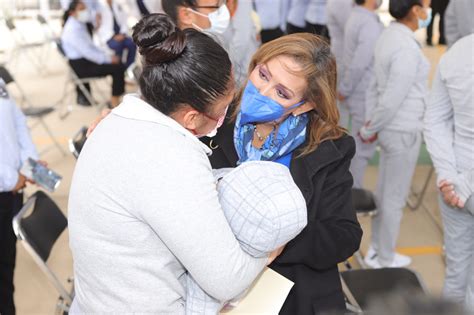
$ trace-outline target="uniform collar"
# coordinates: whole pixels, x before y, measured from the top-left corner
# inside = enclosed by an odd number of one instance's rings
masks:
[[[414,39],[416,39],[415,37],[415,33],[407,26],[401,23],[396,21],[392,21],[391,23],[391,27],[400,32]]]
[[[212,151],[205,145],[194,135],[169,116],[165,115],[140,98],[139,94],[127,94],[124,98],[121,104],[111,112],[114,114],[125,118],[150,122],[162,125],[170,128],[193,141],[201,147],[205,151],[207,155],[211,155]]]
[[[362,13],[370,16],[375,17],[378,19],[378,16],[376,12],[375,11],[371,11],[367,9],[366,8],[359,5],[356,5],[353,9]]]

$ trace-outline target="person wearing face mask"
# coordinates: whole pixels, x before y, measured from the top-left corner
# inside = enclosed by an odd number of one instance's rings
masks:
[[[222,35],[228,28],[230,21],[230,13],[226,5],[224,0],[162,0],[162,5],[163,9],[177,25],[180,29],[193,28],[216,37],[218,41],[222,44],[224,48],[228,49],[229,45],[223,41]]]
[[[362,232],[351,202],[352,177],[349,171],[350,162],[355,152],[354,140],[338,125],[339,117],[336,102],[336,64],[328,44],[317,36],[306,33],[284,36],[262,45],[254,55],[250,64],[248,81],[240,93],[240,103],[230,110],[226,120],[213,139],[202,139],[214,151],[210,158],[212,168],[234,167],[248,161],[272,161],[288,167],[295,182],[303,194],[307,205],[308,224],[298,236],[287,244],[282,253],[269,267],[295,283],[280,311],[283,315],[308,315],[319,314],[329,310],[346,310],[337,265],[347,259],[359,248]]]
[[[374,61],[374,74],[368,89],[366,103],[366,122],[359,132],[360,139],[368,144],[377,140],[381,149],[378,180],[375,196],[378,209],[378,214],[372,218],[372,226],[371,245],[364,261],[373,268],[388,267],[403,267],[411,264],[411,258],[397,253],[395,251],[404,206],[409,193],[411,181],[416,166],[422,139],[423,116],[425,111],[430,63],[423,54],[414,34],[417,29],[427,27],[431,19],[430,0],[391,0],[389,4],[389,12],[396,20],[382,32],[375,46]]]
[[[69,228],[70,246],[74,260],[75,296],[70,313],[131,313],[184,314],[186,296],[185,277],[188,272],[203,290],[218,300],[230,300],[246,289],[262,270],[280,251],[256,259],[243,251],[226,220],[218,199],[216,184],[207,155],[212,152],[196,138],[210,132],[224,118],[228,105],[234,97],[234,86],[231,63],[225,50],[210,37],[193,29],[180,30],[165,14],[152,14],[143,18],[134,28],[132,38],[139,48],[144,68],[139,80],[141,95],[127,95],[122,103],[103,120],[89,137],[76,164],[69,197]]]
[[[65,24],[61,36],[61,42],[64,53],[68,59],[71,66],[79,78],[112,76],[112,95],[110,103],[112,107],[118,105],[121,96],[124,92],[124,66],[122,65],[118,56],[108,56],[105,52],[95,45],[88,31],[86,24],[89,19],[89,12],[82,1],[74,0],[70,5],[64,16]],[[82,95],[78,90],[78,99]]]
[[[192,28],[202,31],[216,39],[229,54],[234,68],[235,80],[239,86],[245,78],[245,72],[251,57],[260,44],[257,35],[256,27],[251,17],[252,5],[249,0],[228,2],[232,9],[232,16],[227,6],[227,2],[222,0],[163,0],[162,5],[164,10],[181,29]]]
[[[340,77],[338,93],[338,97],[341,105],[349,111],[351,120],[351,133],[356,141],[356,154],[351,163],[351,172],[354,177],[354,187],[358,188],[362,188],[366,168],[375,151],[375,143],[366,144],[361,141],[360,137],[356,137],[359,130],[363,125],[365,121],[365,107],[366,93],[368,86],[373,74],[373,59],[375,44],[383,29],[383,25],[375,11],[381,6],[381,0],[355,0],[356,5],[353,9],[345,26],[344,49]]]

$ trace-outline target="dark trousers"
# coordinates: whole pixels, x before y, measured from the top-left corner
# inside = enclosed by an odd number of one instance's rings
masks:
[[[280,37],[284,35],[284,34],[280,27],[273,29],[266,29],[261,31],[261,36],[262,44],[271,41]]]
[[[324,37],[329,43],[330,38],[328,29],[326,25],[318,24],[313,24],[306,22],[306,28],[307,32]]]
[[[97,64],[86,59],[82,58],[83,59],[68,60],[71,66],[79,78],[103,77],[111,75],[113,80],[112,87],[112,96],[119,96],[123,94],[125,90],[124,73],[124,66],[121,64]],[[78,89],[78,93],[82,94],[82,92]]]
[[[287,34],[302,33],[307,32],[306,28],[301,28],[290,23],[287,23]]]
[[[122,58],[125,49],[127,52],[127,59],[125,65],[125,69],[129,67],[135,60],[136,52],[137,48],[133,41],[130,37],[124,37],[126,38],[122,41],[117,41],[113,39],[110,39],[107,43],[108,47],[112,49],[118,57]]]
[[[14,274],[16,255],[16,237],[13,230],[12,223],[13,218],[21,208],[23,203],[23,194],[15,194],[8,192],[10,193],[0,193],[0,315],[10,315],[15,314],[14,295]]]
[[[448,0],[434,0],[431,2],[432,12],[432,19],[427,29],[427,43],[431,44],[432,42],[433,30],[434,18],[438,13],[440,17],[439,26],[439,33],[440,35],[439,40],[439,44],[446,44],[444,29],[444,15],[449,2]]]

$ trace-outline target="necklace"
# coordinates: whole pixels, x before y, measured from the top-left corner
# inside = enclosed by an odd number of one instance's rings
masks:
[[[261,142],[265,142],[274,130],[275,132],[276,130],[275,126],[273,126],[273,128],[266,136],[262,136],[258,130],[256,125],[254,125],[254,132],[257,137],[257,139]]]

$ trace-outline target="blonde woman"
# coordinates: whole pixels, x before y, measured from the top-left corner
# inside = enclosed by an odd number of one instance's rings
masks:
[[[349,168],[355,149],[354,140],[338,125],[339,115],[336,104],[336,63],[328,44],[318,36],[303,33],[285,36],[263,45],[254,55],[250,65],[248,82],[242,92],[240,105],[219,130],[215,138],[203,140],[214,150],[210,158],[213,168],[230,167],[246,161],[255,160],[273,161],[287,166],[306,200],[308,215],[308,225],[295,239],[288,243],[282,254],[269,266],[295,283],[280,313],[287,314],[309,315],[332,309],[345,309],[337,265],[348,258],[359,248],[362,232],[351,202],[351,189],[353,181]]]

